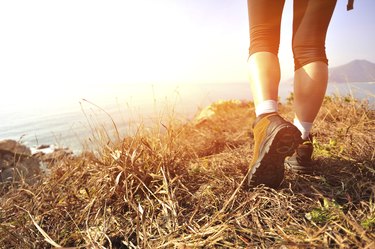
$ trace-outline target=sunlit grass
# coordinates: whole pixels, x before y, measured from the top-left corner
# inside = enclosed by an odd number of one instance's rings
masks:
[[[266,248],[274,247],[351,248],[370,248],[374,246],[375,234],[374,217],[375,211],[374,200],[375,152],[373,144],[375,140],[375,111],[365,103],[352,98],[334,96],[326,98],[314,128],[314,165],[312,174],[300,175],[287,171],[284,183],[276,190],[260,186],[251,190],[240,185],[251,159],[253,145],[251,127],[254,117],[253,103],[234,101],[217,102],[204,110],[205,114],[191,121],[182,120],[172,109],[160,113],[153,126],[137,125],[132,135],[109,135],[104,126],[92,126],[92,142],[99,148],[96,152],[86,151],[73,158],[65,158],[52,166],[50,175],[44,177],[40,183],[32,186],[24,184],[3,194],[0,200],[0,246],[7,248],[42,248],[54,246],[92,248]],[[291,102],[280,106],[281,114],[291,121],[293,117]],[[119,128],[115,122],[110,121],[115,130]]]

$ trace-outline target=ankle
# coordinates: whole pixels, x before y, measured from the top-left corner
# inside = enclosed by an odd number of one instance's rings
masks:
[[[293,124],[298,128],[302,135],[301,136],[302,139],[305,140],[309,138],[310,132],[312,128],[313,123],[311,122],[303,122],[299,120],[297,119],[299,118],[294,118]]]
[[[278,108],[277,101],[273,100],[264,100],[256,105],[255,110],[256,116],[258,117],[265,114],[274,113],[278,111]]]

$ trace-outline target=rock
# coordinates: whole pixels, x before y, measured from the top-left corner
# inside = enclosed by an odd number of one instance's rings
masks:
[[[7,168],[9,169],[2,170],[0,173],[0,181],[3,182],[9,182],[13,181],[13,178],[15,174],[15,169],[13,168]]]
[[[8,182],[24,180],[28,183],[30,183],[34,182],[34,178],[40,174],[32,174],[28,165],[21,164],[14,167],[12,167],[1,171],[0,176],[0,181],[4,182]]]
[[[42,174],[41,173],[40,164],[40,160],[36,158],[32,157],[28,157],[30,158],[26,158],[18,163],[15,168],[19,168],[23,167],[23,168],[27,169],[27,174],[25,174],[26,177],[30,177],[38,175]]]
[[[34,152],[33,157],[38,159],[42,161],[43,159],[43,155],[44,157],[45,153],[40,151],[35,153]]]
[[[8,182],[24,180],[29,183],[34,181],[31,179],[34,179],[41,174],[40,164],[40,160],[38,158],[32,157],[30,148],[17,142],[13,140],[4,140],[0,142],[0,182]]]
[[[73,152],[67,148],[56,148],[52,145],[43,145],[39,146],[33,156],[31,149],[13,140],[4,140],[0,142],[0,182],[13,182],[24,181],[30,184],[36,182],[43,171],[47,172],[47,166],[43,163],[48,163],[48,165],[52,165],[58,161],[73,155]]]
[[[249,102],[238,100],[220,100],[216,102],[215,102],[201,110],[198,115],[197,114],[194,118],[193,123],[198,126],[205,123],[209,121],[212,121],[218,118],[223,117],[234,110],[241,110],[245,108],[249,109]]]
[[[10,152],[6,151],[2,151],[0,154],[0,170],[3,169],[10,167],[14,164],[15,158],[14,154],[13,154]]]
[[[41,150],[45,149],[50,148],[50,145],[47,145],[43,144],[41,145],[36,148],[37,150]]]
[[[56,149],[51,153],[46,154],[42,155],[39,155],[42,161],[47,162],[53,162],[59,160],[61,160],[65,158],[69,157],[73,155],[73,152],[70,150],[66,148],[58,148],[60,149]]]
[[[31,156],[31,149],[26,146],[21,144],[14,140],[6,139],[8,140],[4,140],[0,141],[0,151],[5,151],[10,152],[14,154],[26,156]]]

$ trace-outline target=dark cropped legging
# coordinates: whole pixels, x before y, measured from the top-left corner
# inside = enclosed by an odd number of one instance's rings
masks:
[[[309,63],[317,61],[321,61],[328,64],[328,62],[325,51],[325,42],[328,26],[334,9],[336,4],[336,0],[294,0],[293,9],[293,29],[292,46],[295,66],[295,70]],[[249,52],[250,56],[257,52],[271,52],[277,56],[279,47],[280,37],[280,23],[285,0],[248,0],[249,25],[250,29],[250,47]]]

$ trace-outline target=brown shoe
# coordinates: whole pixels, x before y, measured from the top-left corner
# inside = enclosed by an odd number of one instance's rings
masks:
[[[313,137],[310,135],[307,139],[301,140],[301,141],[293,155],[285,159],[285,160],[284,164],[286,168],[288,168],[297,173],[310,173],[312,172],[313,164],[312,158],[313,150]]]
[[[301,140],[301,133],[294,125],[286,121],[276,113],[260,115],[255,121],[253,126],[254,138],[255,142],[253,158],[250,167],[248,175],[248,186],[256,186],[262,184],[266,185],[266,186],[275,188],[280,185],[284,177],[284,160],[286,156],[291,156]]]

